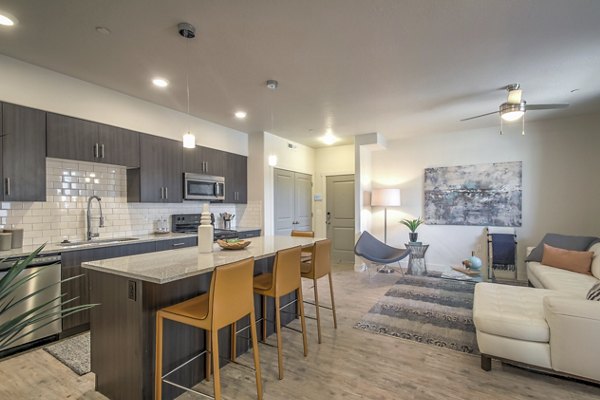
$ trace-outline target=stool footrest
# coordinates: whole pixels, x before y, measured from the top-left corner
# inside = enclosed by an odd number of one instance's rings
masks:
[[[329,310],[333,310],[332,307],[325,305],[319,305],[320,308],[324,308]],[[314,306],[318,306],[314,303],[309,301],[304,301],[304,303],[309,304]]]
[[[161,378],[162,379],[166,381],[164,378],[168,377],[170,375],[174,372],[182,368],[191,362],[195,360],[203,355],[207,353],[209,353],[209,351],[205,350],[194,356],[187,361],[181,364],[175,368],[163,375]]]
[[[165,383],[175,387],[186,391],[187,392],[191,392],[206,398],[209,399],[214,399],[215,397],[198,391],[191,388],[186,387],[177,383],[169,381],[165,379],[161,380]]]

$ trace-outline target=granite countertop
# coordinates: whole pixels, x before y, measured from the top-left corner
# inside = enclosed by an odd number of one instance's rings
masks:
[[[83,268],[155,283],[161,284],[192,276],[210,272],[216,267],[244,259],[249,257],[262,258],[272,256],[280,250],[297,246],[307,246],[321,239],[302,237],[280,236],[263,236],[250,239],[251,244],[243,250],[222,250],[217,244],[213,244],[213,253],[198,253],[198,247],[191,247],[177,250],[173,250],[87,262],[82,264]]]
[[[40,254],[57,253],[63,253],[73,251],[96,248],[109,247],[156,241],[162,240],[177,239],[188,237],[196,237],[196,234],[174,233],[158,234],[152,234],[137,235],[128,235],[122,237],[131,237],[136,239],[119,242],[114,241],[99,243],[93,241],[79,245],[71,246],[62,246],[58,243],[48,243],[44,248]],[[6,251],[0,251],[0,258],[15,257],[27,255],[37,249],[40,245],[32,245],[30,246],[24,246],[21,248],[13,249]],[[98,238],[101,240],[108,240],[111,238]],[[113,239],[118,240],[118,238]]]

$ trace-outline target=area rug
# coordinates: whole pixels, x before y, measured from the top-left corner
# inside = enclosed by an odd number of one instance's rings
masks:
[[[407,276],[397,281],[394,285],[371,309],[354,327],[375,333],[392,336],[447,348],[463,352],[479,354],[473,321],[472,311],[474,287],[473,283],[444,279],[434,276]]]
[[[91,370],[90,359],[90,333],[88,332],[69,338],[48,346],[43,349],[53,356],[80,376],[89,373]]]

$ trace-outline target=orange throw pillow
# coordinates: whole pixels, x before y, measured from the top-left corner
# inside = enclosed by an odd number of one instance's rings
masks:
[[[544,244],[544,248],[542,260],[542,264],[553,267],[567,270],[579,273],[591,275],[591,265],[594,252],[586,251],[576,251],[561,249]]]

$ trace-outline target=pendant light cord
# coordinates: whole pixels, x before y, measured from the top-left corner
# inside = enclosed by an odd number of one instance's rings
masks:
[[[187,103],[188,125],[188,133],[191,132],[190,111],[190,100],[189,79],[190,57],[189,46],[188,41],[191,39],[187,38],[186,39],[186,54],[187,58],[186,63],[186,81],[187,99]]]

